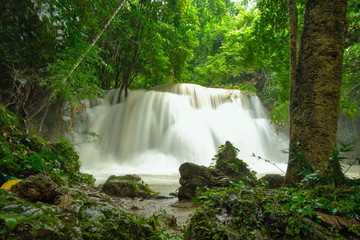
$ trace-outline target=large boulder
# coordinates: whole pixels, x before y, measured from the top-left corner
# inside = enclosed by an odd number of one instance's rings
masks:
[[[154,193],[148,186],[148,185],[143,182],[140,177],[136,175],[131,175],[119,176],[111,175],[104,184],[102,188],[102,191],[107,194],[114,196],[121,197],[125,197],[134,198],[136,197],[147,198],[153,195]]]
[[[15,193],[21,197],[29,200],[30,201],[35,202],[39,201],[47,203],[54,203],[56,197],[60,194],[58,188],[57,184],[48,176],[40,174],[32,175],[11,187],[11,191]]]
[[[180,175],[180,182],[181,186],[179,189],[178,196],[179,200],[189,200],[195,198],[195,192],[197,187],[203,187],[207,186],[210,187],[221,186],[225,186],[229,184],[229,180],[222,172],[217,169],[213,168],[209,168],[204,166],[200,166],[190,162],[186,162],[181,165],[179,169]]]
[[[180,185],[178,196],[179,200],[190,200],[194,198],[197,187],[220,187],[229,186],[231,181],[233,182],[237,182],[241,181],[247,184],[252,184],[256,182],[256,179],[254,175],[248,168],[246,163],[236,157],[238,150],[228,141],[223,145],[221,146],[219,151],[214,160],[216,161],[215,166],[211,167],[200,166],[193,163],[186,162],[181,165],[179,169],[180,175]]]
[[[285,177],[279,174],[267,174],[261,178],[259,179],[266,181],[268,184],[268,188],[271,189],[279,188],[279,187],[283,186],[283,185],[285,178]]]

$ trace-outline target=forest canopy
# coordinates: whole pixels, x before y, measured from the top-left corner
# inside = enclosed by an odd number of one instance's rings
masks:
[[[101,95],[102,90],[120,88],[127,92],[127,88],[149,88],[161,84],[185,82],[194,83],[209,87],[238,88],[257,92],[271,111],[270,119],[279,126],[288,126],[290,50],[289,49],[289,32],[287,8],[287,1],[260,0],[256,1],[204,0],[187,0],[149,1],[145,0],[107,1],[91,0],[73,1],[44,0],[10,1],[1,1],[0,66],[2,91],[1,102],[10,109],[21,114],[29,120],[46,115],[46,107],[55,102],[70,101],[77,112],[80,108],[78,100]],[[360,30],[359,0],[350,0],[348,4],[347,18],[348,26],[345,43],[344,64],[341,99],[341,111],[349,118],[356,118],[359,114],[359,95],[360,81],[359,56],[360,47],[359,40]],[[300,37],[305,13],[305,0],[298,0],[297,5]]]

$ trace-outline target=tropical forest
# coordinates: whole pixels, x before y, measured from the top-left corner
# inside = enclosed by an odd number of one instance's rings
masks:
[[[239,240],[306,239],[315,240],[360,239],[360,0],[0,0],[0,240],[113,239]]]

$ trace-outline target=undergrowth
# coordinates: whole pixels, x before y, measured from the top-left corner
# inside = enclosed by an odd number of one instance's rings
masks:
[[[341,189],[333,187],[329,185],[318,185],[311,189],[307,189],[283,188],[274,190],[264,189],[261,182],[255,187],[250,187],[241,182],[232,184],[230,188],[213,188],[202,191],[198,191],[195,201],[204,205],[203,207],[196,210],[191,219],[190,227],[184,233],[186,239],[192,239],[191,232],[197,231],[196,237],[203,239],[227,239],[229,235],[234,234],[243,239],[253,239],[260,236],[267,236],[273,239],[287,239],[291,238],[300,239],[305,239],[313,231],[304,219],[310,219],[314,224],[316,223],[328,230],[332,237],[340,237],[340,233],[346,236],[351,236],[355,239],[360,237],[360,190],[359,186],[345,186]],[[332,221],[335,217],[337,221],[341,221],[339,225],[335,225]]]
[[[62,139],[58,142],[54,143],[47,142],[42,138],[24,129],[20,128],[17,116],[7,110],[0,104],[0,165],[1,169],[0,174],[0,184],[12,179],[25,178],[33,174],[42,173],[48,175],[56,182],[61,185],[73,184],[81,182],[93,185],[94,181],[94,177],[79,172],[80,166],[79,156],[68,141]]]
[[[341,156],[341,153],[352,151],[351,144],[339,144],[328,161],[326,161],[322,169],[316,170],[308,164],[301,173],[303,178],[296,188],[284,187],[273,189],[267,189],[267,183],[262,180],[258,180],[256,186],[252,186],[243,182],[233,183],[230,187],[206,188],[198,189],[195,201],[203,206],[197,209],[189,221],[189,225],[184,231],[184,239],[276,239],[318,239],[313,237],[318,234],[327,239],[360,239],[360,181],[348,179],[340,183],[337,179],[337,171],[331,171],[335,168],[342,168],[340,163],[347,158]],[[360,159],[354,157],[354,163]],[[301,158],[299,152],[296,157]],[[221,146],[219,151],[225,148]]]

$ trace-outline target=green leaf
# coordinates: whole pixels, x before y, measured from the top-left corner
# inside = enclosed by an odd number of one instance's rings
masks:
[[[24,219],[24,216],[20,214],[10,214],[6,215],[0,214],[0,219],[3,219],[5,222],[6,227],[11,231]]]
[[[33,163],[32,164],[32,169],[36,171],[41,169],[42,163],[42,161],[38,159],[34,159]]]

